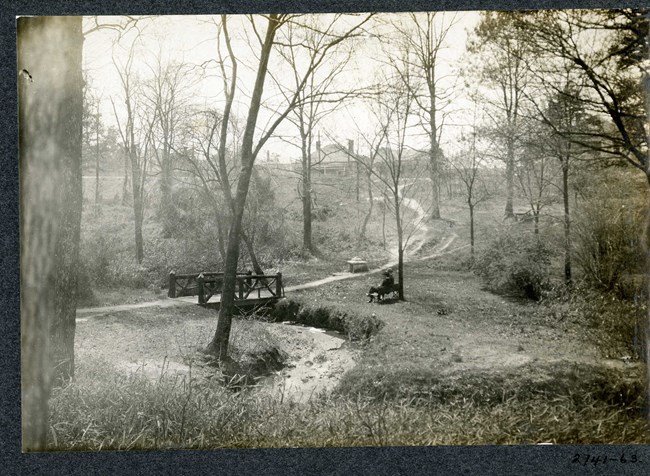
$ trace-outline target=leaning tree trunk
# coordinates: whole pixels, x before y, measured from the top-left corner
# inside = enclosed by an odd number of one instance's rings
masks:
[[[24,17],[18,19],[18,52],[20,98],[19,120],[21,215],[21,346],[22,422],[23,451],[45,450],[47,443],[48,419],[48,404],[54,368],[70,376],[74,368],[73,352],[76,297],[75,290],[81,208],[81,175],[82,83],[81,67],[83,38],[80,17]]]
[[[223,213],[220,212],[219,208],[215,207],[216,224],[217,232],[217,246],[221,259],[225,263],[226,256],[225,239],[224,232],[222,224],[226,222],[226,218],[225,218]]]
[[[205,351],[218,357],[220,361],[225,361],[228,355],[228,348],[234,305],[237,267],[239,258],[239,246],[242,229],[242,221],[255,158],[253,150],[253,141],[270,55],[277,26],[278,17],[275,13],[268,16],[268,26],[260,57],[260,61],[252,96],[246,126],[242,140],[241,159],[242,164],[233,205],[233,215],[229,233],[224,270],[224,278],[218,322],[214,337]]]
[[[206,349],[207,353],[217,356],[220,361],[225,361],[228,355],[228,349],[232,317],[234,310],[234,302],[236,287],[236,277],[240,251],[239,242],[241,237],[244,208],[249,186],[252,167],[244,165],[238,183],[235,199],[235,208],[229,232],[224,269],[224,279],[217,328],[213,339]]]
[[[246,246],[246,250],[251,261],[255,274],[262,275],[264,274],[264,272],[260,265],[255,253],[253,239],[246,234],[242,230],[241,234],[241,238],[245,245]]]

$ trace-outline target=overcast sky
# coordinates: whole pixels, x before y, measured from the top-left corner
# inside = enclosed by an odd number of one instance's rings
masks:
[[[152,74],[146,65],[152,65],[159,53],[164,61],[176,61],[196,66],[195,73],[199,74],[200,66],[216,59],[216,27],[209,16],[168,16],[154,18],[141,22],[142,31],[136,51],[134,68],[143,79]],[[118,62],[125,62],[127,48],[133,40],[134,33],[127,35],[115,46],[116,33],[111,30],[100,30],[87,35],[84,44],[84,65],[92,90],[102,98],[102,113],[107,124],[115,124],[110,98],[114,99],[118,107],[122,94],[118,77],[113,61],[114,56]],[[254,44],[250,44],[250,29],[242,16],[232,16],[229,21],[236,56],[240,62],[239,75],[239,90],[233,112],[240,117],[245,117],[249,98],[247,94],[253,86],[255,68]],[[453,16],[456,22],[447,36],[446,47],[440,54],[440,72],[450,77],[447,81],[453,81],[465,50],[467,33],[478,23],[478,12],[440,13],[440,21],[448,23]],[[389,40],[381,41],[369,36],[361,41],[355,49],[356,56],[342,76],[343,81],[356,86],[360,82],[373,81],[385,66],[380,60],[381,51],[392,47]],[[357,140],[366,133],[370,134],[369,113],[358,101],[352,107],[341,109],[326,118],[319,128],[323,135],[329,135],[344,143],[349,139]],[[221,108],[223,103],[221,78],[208,68],[207,74],[192,79],[191,99],[197,106]],[[299,156],[299,150],[287,145],[286,141],[277,139],[269,141],[258,160],[266,158],[266,150],[278,154],[285,160]],[[472,107],[466,99],[459,97],[451,107],[458,112],[449,121],[458,124],[467,123]],[[443,150],[452,152],[460,132],[460,126],[449,125],[443,138]],[[288,73],[280,64],[277,53],[272,59],[271,66],[276,77],[282,77]],[[290,139],[296,135],[292,125],[288,122],[278,129],[278,134]],[[271,81],[266,81],[265,97],[273,98],[277,94]],[[422,137],[418,139],[414,131],[412,146],[417,147],[426,144]],[[380,14],[380,19],[385,20],[405,14]],[[263,125],[271,114],[263,111],[259,125]],[[109,22],[110,18],[101,18],[100,22]],[[91,19],[86,19],[86,26],[91,25]],[[365,142],[361,137],[361,153]],[[323,143],[330,142],[323,137]]]

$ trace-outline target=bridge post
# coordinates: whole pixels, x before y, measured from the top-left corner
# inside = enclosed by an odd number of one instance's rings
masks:
[[[276,297],[282,297],[282,273],[278,272],[276,276]]]
[[[197,279],[198,285],[198,303],[201,304],[205,304],[205,294],[204,281],[205,279],[203,273],[199,274],[199,275]]]
[[[168,297],[173,298],[177,297],[176,296],[176,274],[174,270],[171,270],[169,274],[169,280]]]

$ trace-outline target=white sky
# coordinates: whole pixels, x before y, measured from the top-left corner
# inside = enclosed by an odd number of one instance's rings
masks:
[[[216,58],[216,27],[211,22],[211,17],[201,16],[169,16],[159,17],[142,22],[143,30],[135,68],[144,77],[150,75],[145,64],[153,64],[156,51],[161,51],[164,59],[195,65],[200,65]],[[92,90],[102,98],[102,113],[106,123],[114,125],[115,121],[110,101],[111,96],[118,105],[121,92],[119,81],[112,58],[112,50],[119,61],[125,61],[125,50],[113,46],[115,31],[101,30],[87,35],[84,45],[84,64]],[[248,95],[254,80],[255,69],[244,65],[254,65],[255,61],[242,24],[244,17],[231,15],[229,22],[235,53],[241,63],[238,72],[240,88],[234,109],[235,114],[244,118],[247,111]],[[467,34],[478,22],[479,12],[459,12],[456,17],[456,22],[447,36],[446,47],[440,54],[440,73],[449,73],[453,78],[464,54]],[[355,102],[354,106],[347,110],[342,109],[329,116],[321,124],[323,145],[330,142],[323,136],[328,133],[345,144],[348,138],[356,141],[359,135],[368,124],[368,114],[364,107]],[[380,44],[379,40],[369,37],[355,50],[356,57],[344,74],[344,81],[354,85],[367,80],[373,80],[383,66],[379,59],[382,49],[390,48],[391,44]],[[191,90],[192,101],[198,105],[220,108],[223,100],[221,79],[215,75],[206,75]],[[266,150],[280,155],[283,161],[298,156],[298,149],[287,145],[286,141],[271,139],[257,160],[263,160],[266,156]],[[460,97],[450,107],[457,111],[451,122],[467,124],[473,108],[469,101]],[[443,150],[452,152],[461,127],[451,125],[446,128],[443,140]],[[286,137],[296,136],[290,123],[286,122],[276,131]],[[270,67],[276,76],[284,77],[287,71],[277,69],[277,53],[272,59]],[[271,81],[267,80],[265,88],[265,97],[272,97],[276,92]],[[454,13],[446,12],[441,14],[443,21],[448,22]],[[380,19],[397,18],[398,14],[379,14]],[[263,112],[258,125],[263,125],[269,114]],[[418,140],[414,138],[411,146],[418,147],[425,143]],[[124,38],[121,45],[129,45],[133,35]],[[356,116],[356,122],[362,130],[358,131],[351,115]],[[361,153],[365,143],[361,140]],[[102,17],[101,22],[109,20]]]

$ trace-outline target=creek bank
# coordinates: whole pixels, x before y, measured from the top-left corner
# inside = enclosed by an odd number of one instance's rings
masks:
[[[264,319],[269,320],[266,329],[279,344],[258,351],[251,349],[236,357],[219,362],[208,359],[204,361],[208,366],[217,369],[227,387],[235,391],[247,389],[279,396],[281,401],[304,402],[313,396],[333,390],[346,372],[354,367],[359,352],[351,342],[364,340],[375,334],[384,325],[372,312],[353,314],[346,309],[332,305],[312,305],[297,299],[284,298],[263,314]]]
[[[281,402],[303,403],[318,395],[331,392],[338,384],[345,373],[354,368],[360,350],[354,348],[342,333],[289,322],[284,322],[274,326],[272,330],[276,335],[287,336],[287,341],[292,347],[289,351],[291,358],[282,369],[261,380],[259,392],[278,397]]]
[[[268,316],[272,322],[288,322],[342,333],[350,341],[367,339],[378,332],[385,324],[377,317],[370,307],[367,311],[351,313],[348,306],[330,303],[326,304],[311,303],[304,299],[298,298],[284,298],[278,301]]]

